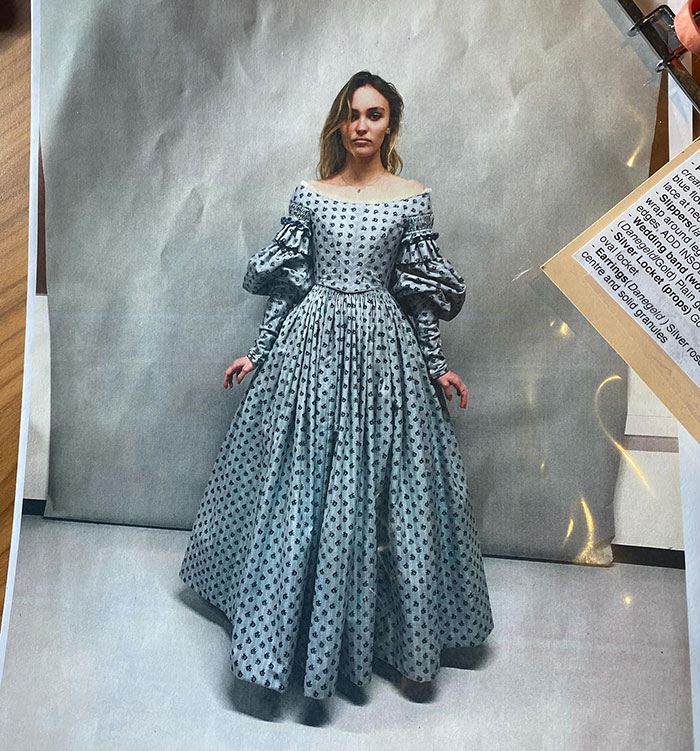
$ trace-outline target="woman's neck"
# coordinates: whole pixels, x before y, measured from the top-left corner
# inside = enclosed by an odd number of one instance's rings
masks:
[[[341,169],[338,174],[343,180],[352,185],[360,185],[372,183],[388,172],[383,165],[378,152],[371,161],[367,161],[355,159],[347,159],[345,164]]]

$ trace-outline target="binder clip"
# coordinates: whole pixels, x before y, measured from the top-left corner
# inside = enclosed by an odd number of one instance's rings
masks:
[[[633,23],[628,32],[629,37],[641,33],[660,59],[655,69],[659,72],[666,69],[689,99],[696,110],[700,111],[700,87],[680,60],[680,56],[688,51],[700,57],[700,29],[698,25],[700,18],[700,0],[689,0],[676,15],[667,4],[661,5],[645,15],[633,0],[618,0],[619,4]]]

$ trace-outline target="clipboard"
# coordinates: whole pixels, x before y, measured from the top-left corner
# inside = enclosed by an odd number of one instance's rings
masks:
[[[674,416],[696,440],[700,442],[700,388],[637,320],[632,317],[592,276],[574,257],[577,252],[600,235],[644,195],[666,179],[669,174],[700,149],[699,138],[678,154],[543,265],[541,269],[622,358],[640,377]],[[700,328],[697,328],[697,338],[700,345]]]

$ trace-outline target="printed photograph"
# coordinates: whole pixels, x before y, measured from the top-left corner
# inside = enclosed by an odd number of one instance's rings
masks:
[[[528,0],[516,9],[487,2],[277,3],[261,0],[140,3],[84,0],[40,6],[40,205],[29,436],[17,573],[0,704],[0,725],[12,748],[82,748],[322,749],[326,748],[581,749],[597,744],[686,750],[693,741],[677,421],[541,270],[543,264],[668,161],[668,78],[643,40],[627,36],[629,22],[617,1],[593,0],[554,8]]]

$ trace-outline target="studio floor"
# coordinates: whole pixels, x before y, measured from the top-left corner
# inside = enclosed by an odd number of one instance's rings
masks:
[[[183,751],[322,749],[362,751],[369,749],[439,749],[481,751],[570,751],[597,748],[642,751],[687,751],[692,748],[692,734],[685,581],[683,570],[621,564],[606,568],[486,557],[485,563],[496,627],[483,648],[447,652],[431,693],[407,697],[392,671],[379,663],[370,687],[363,692],[342,684],[334,698],[320,703],[304,697],[296,683],[282,695],[234,679],[228,664],[230,629],[225,618],[180,583],[177,573],[189,534],[183,531],[52,520],[27,515],[23,519],[5,672],[0,691],[0,738],[6,751],[160,750]]]

